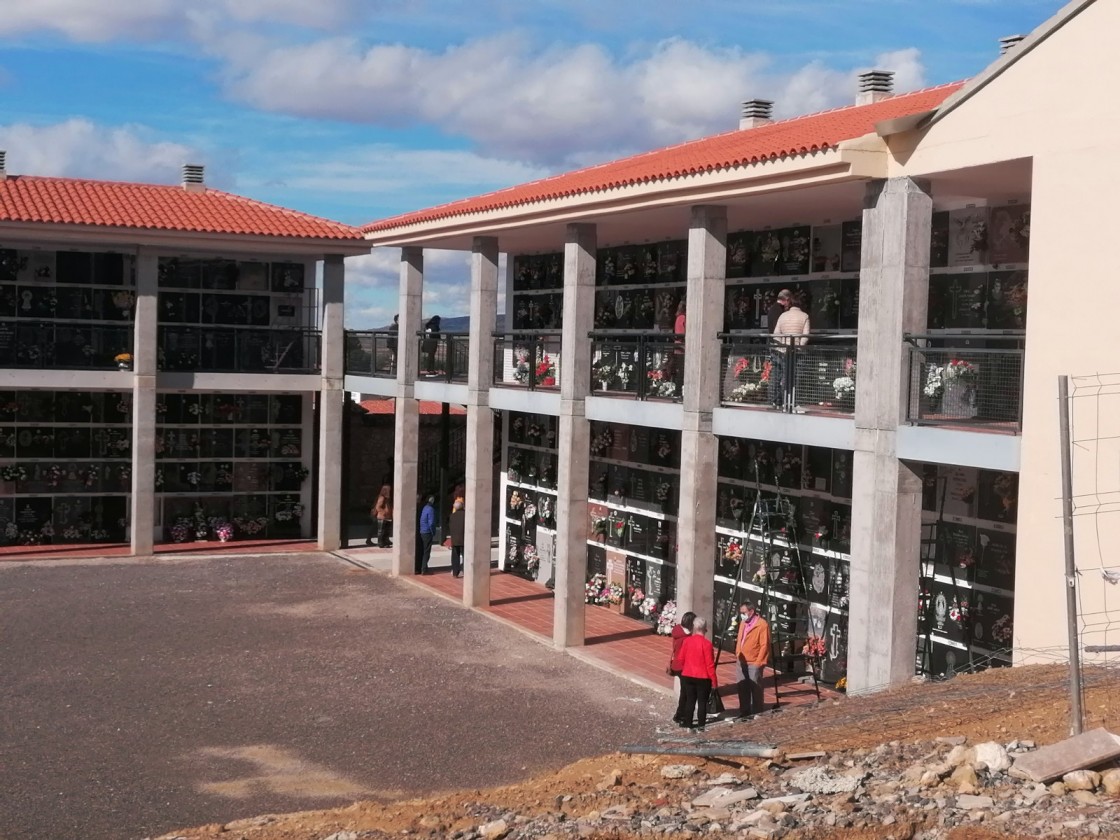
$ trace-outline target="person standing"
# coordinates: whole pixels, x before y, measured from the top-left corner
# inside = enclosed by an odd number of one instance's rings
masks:
[[[758,614],[754,603],[745,600],[740,606],[735,650],[738,681],[739,710],[738,716],[741,721],[764,711],[762,679],[765,667],[770,663],[771,637],[768,622]]]
[[[428,574],[428,569],[435,532],[436,523],[435,504],[435,496],[428,496],[421,510],[418,525],[420,538],[419,542],[420,548],[418,574],[424,575]]]
[[[465,539],[465,503],[463,497],[457,497],[454,501],[449,519],[449,526],[451,557],[451,566],[453,577],[457,578],[462,577]]]
[[[770,353],[771,371],[768,383],[768,399],[771,407],[780,409],[784,400],[785,354],[779,351],[775,338],[770,338]],[[790,306],[792,299],[790,290],[782,289],[767,310],[767,326],[769,333],[773,336],[780,318]]]
[[[371,526],[371,530],[366,540],[366,545],[373,545],[372,538],[376,532],[377,548],[392,548],[391,534],[393,515],[393,508],[391,488],[390,484],[383,484],[371,512],[373,521]]]
[[[705,635],[707,623],[704,618],[698,616],[693,619],[692,630],[682,643],[680,657],[682,692],[684,697],[683,727],[704,732],[709,694],[718,687],[715,668],[714,647]]]
[[[680,622],[673,627],[671,632],[672,648],[670,661],[667,671],[674,679],[674,686],[678,694],[678,702],[673,721],[681,726],[685,726],[685,705],[683,687],[681,680],[681,663],[680,654],[683,643],[690,633],[696,616],[694,612],[689,611],[683,615]]]
[[[794,384],[796,380],[796,359],[793,355],[793,348],[807,344],[810,328],[809,316],[802,308],[804,295],[800,294],[792,298],[788,309],[780,316],[774,329],[775,352],[783,357],[782,398],[783,404],[789,404],[794,398]]]
[[[396,363],[398,347],[397,347],[399,336],[399,314],[395,314],[392,323],[387,330],[392,334],[388,338],[390,357],[390,373],[396,373]]]
[[[422,348],[425,360],[423,372],[430,373],[436,372],[436,357],[440,339],[441,317],[436,314],[428,320],[424,328],[424,339],[422,343]]]

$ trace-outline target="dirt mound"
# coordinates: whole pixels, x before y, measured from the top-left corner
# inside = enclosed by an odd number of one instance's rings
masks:
[[[1012,669],[997,669],[936,684],[916,684],[871,696],[849,698],[765,715],[749,723],[710,727],[706,737],[775,743],[787,752],[863,750],[892,742],[911,745],[945,736],[964,736],[970,742],[1028,739],[1042,745],[1060,740],[1068,735],[1068,672],[1063,666],[1030,666]],[[500,820],[515,815],[522,820],[548,814],[572,821],[611,808],[639,807],[650,811],[682,801],[684,784],[661,777],[662,766],[682,761],[673,757],[611,754],[581,761],[515,785],[388,803],[361,802],[340,809],[267,816],[173,832],[164,838],[244,838],[248,840],[322,840],[340,832],[337,840],[390,836],[450,837],[493,821],[496,838],[501,832]],[[1101,726],[1120,732],[1120,697],[1113,672],[1103,669],[1089,669],[1085,682],[1086,728]],[[764,760],[687,759],[712,778],[730,770],[745,784],[765,781],[773,772]],[[899,825],[803,832],[786,836],[892,838],[910,837],[917,826]],[[941,836],[970,840],[1008,836],[1006,832],[978,825],[958,827]],[[584,837],[630,837],[628,825],[593,831]],[[649,743],[657,743],[658,735],[651,731]]]

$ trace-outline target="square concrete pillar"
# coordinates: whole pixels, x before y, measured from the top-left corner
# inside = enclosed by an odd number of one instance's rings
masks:
[[[423,249],[416,247],[404,247],[401,252],[398,313],[397,394],[394,407],[395,425],[394,450],[394,520],[393,531],[394,553],[392,567],[394,575],[412,575],[415,571],[415,555],[417,536],[417,517],[419,426],[418,403],[414,396],[419,354],[417,335],[421,327],[423,280]]]
[[[688,247],[684,381],[682,425],[680,498],[678,514],[677,591],[678,615],[689,609],[711,621],[713,616],[713,585],[716,543],[716,512],[714,502],[717,485],[717,438],[712,432],[712,411],[718,405],[721,368],[721,351],[716,336],[723,329],[726,268],[727,215],[724,206],[698,206],[692,208]]]
[[[134,311],[132,398],[132,479],[130,503],[130,554],[140,556],[150,555],[154,548],[156,445],[156,381],[158,353],[158,257],[141,251],[136,262],[136,303]]]
[[[344,265],[342,256],[329,255],[324,258],[321,306],[321,381],[319,399],[319,444],[317,526],[317,543],[320,550],[329,551],[337,550],[341,545],[342,515],[342,439],[345,404],[343,390],[344,378]]]
[[[585,587],[587,558],[590,431],[585,415],[585,401],[590,385],[590,343],[586,335],[593,325],[597,237],[595,225],[570,223],[567,228],[564,262],[563,323],[560,374],[560,403],[558,449],[558,492],[556,518],[555,587],[553,637],[556,647],[581,646],[585,640]]]
[[[470,327],[466,435],[466,520],[464,553],[465,559],[463,599],[465,606],[488,606],[490,602],[491,537],[494,482],[494,416],[489,404],[489,388],[492,380],[494,345],[492,334],[496,324],[498,276],[498,240],[492,237],[475,237],[471,257]]]
[[[868,186],[864,212],[858,332],[852,512],[852,550],[849,617],[848,688],[853,693],[872,691],[905,683],[913,676],[915,664],[921,519],[921,478],[896,457],[897,426],[904,420],[908,372],[903,333],[926,330],[932,202],[928,184],[904,178],[873,182]]]

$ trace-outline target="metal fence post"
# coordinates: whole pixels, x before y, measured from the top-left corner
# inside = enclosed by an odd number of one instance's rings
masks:
[[[1058,379],[1063,520],[1067,621],[1070,667],[1071,735],[1079,735],[1083,730],[1083,718],[1081,684],[1081,669],[1078,630],[1075,554],[1073,524],[1072,475],[1072,457],[1069,410],[1068,376],[1062,375]]]

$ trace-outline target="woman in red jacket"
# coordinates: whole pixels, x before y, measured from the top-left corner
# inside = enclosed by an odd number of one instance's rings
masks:
[[[682,616],[680,623],[674,626],[671,631],[672,649],[668,672],[673,677],[678,694],[678,705],[673,718],[674,722],[680,725],[685,725],[684,711],[685,704],[682,684],[680,680],[681,670],[680,651],[683,643],[691,631],[696,614],[690,611]]]
[[[713,644],[705,637],[707,622],[701,617],[694,617],[691,633],[683,641],[680,654],[682,693],[684,701],[684,727],[702,731],[705,727],[707,707],[710,692],[718,688]]]

